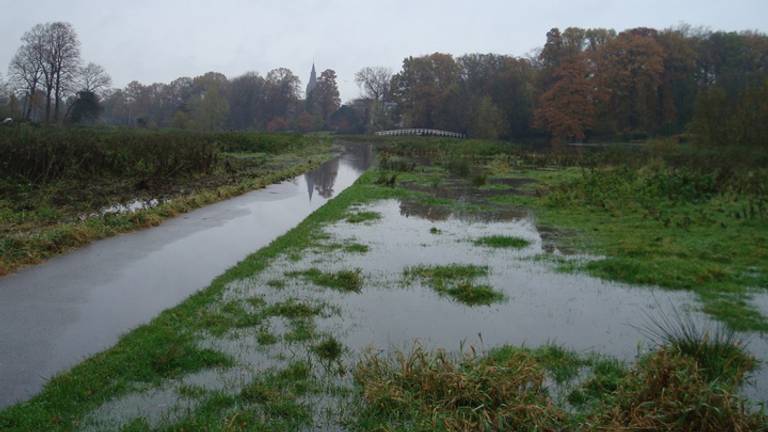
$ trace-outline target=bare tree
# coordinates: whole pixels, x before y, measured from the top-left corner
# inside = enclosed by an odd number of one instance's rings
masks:
[[[364,92],[365,96],[378,101],[382,101],[388,97],[392,75],[392,71],[385,67],[378,66],[376,67],[366,67],[355,74],[355,80]]]
[[[80,66],[80,42],[72,25],[64,22],[55,22],[46,25],[46,38],[47,46],[45,60],[55,100],[54,117],[55,122],[59,120],[61,102],[66,92],[72,90],[72,85],[76,79]],[[50,91],[48,104],[50,106]]]
[[[78,91],[84,91],[96,94],[100,94],[106,90],[111,86],[112,82],[111,78],[104,69],[103,67],[94,63],[89,63],[84,67],[79,70]]]
[[[17,91],[23,92],[24,96],[24,118],[28,120],[31,119],[32,111],[38,95],[38,89],[44,82],[44,43],[45,27],[39,24],[34,27],[23,35],[22,40],[23,44],[17,51],[10,64],[9,69],[9,77],[12,87]]]
[[[38,64],[41,75],[40,83],[42,85],[45,96],[45,120],[49,122],[51,111],[51,98],[54,93],[55,81],[55,64],[51,64],[51,51],[50,24],[38,24],[23,35],[22,40],[23,44],[22,49],[28,50],[30,59]]]

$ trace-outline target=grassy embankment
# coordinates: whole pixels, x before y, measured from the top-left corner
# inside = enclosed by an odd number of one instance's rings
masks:
[[[330,140],[326,138],[254,133],[204,133],[110,129],[48,129],[20,126],[0,129],[0,274],[5,274],[104,237],[156,225],[166,218],[300,174],[330,158]],[[137,204],[136,210],[126,211],[125,205]]]
[[[560,261],[561,270],[582,271],[609,280],[695,292],[702,301],[704,311],[737,330],[768,331],[768,319],[749,300],[754,293],[765,293],[768,286],[768,168],[768,152],[751,149],[704,149],[665,142],[613,149],[567,149],[557,152],[530,151],[511,144],[485,141],[404,140],[386,143],[385,160],[392,172],[387,179],[393,184],[408,184],[420,190],[443,189],[443,196],[450,197],[453,191],[474,187],[480,199],[462,201],[460,210],[492,211],[509,205],[533,209],[540,229],[561,249],[590,253],[602,258],[585,262]],[[433,199],[430,204],[450,206],[449,200]],[[427,159],[434,163],[430,166],[420,166],[415,161]]]
[[[759,430],[766,427],[766,417],[752,413],[736,392],[746,373],[756,365],[729,336],[704,335],[683,324],[657,330],[659,347],[631,367],[597,355],[573,353],[553,345],[534,349],[500,347],[484,355],[471,355],[459,359],[440,353],[432,354],[418,350],[392,358],[369,355],[354,366],[355,388],[334,390],[350,397],[351,415],[346,424],[351,430],[593,430],[603,428],[619,430]],[[312,331],[312,317],[323,314],[326,307],[293,299],[269,304],[259,297],[247,300],[251,307],[221,300],[227,284],[260,273],[280,257],[289,257],[314,248],[342,249],[346,245],[327,244],[322,227],[354,216],[357,205],[387,198],[411,199],[457,206],[461,204],[385,184],[391,172],[370,172],[295,228],[214,280],[210,286],[176,307],[164,312],[151,322],[125,335],[115,347],[91,358],[67,372],[54,378],[36,398],[0,412],[0,428],[11,431],[75,429],[89,412],[106,401],[131,392],[138,384],[151,385],[198,370],[232,362],[226,355],[195,346],[200,330],[220,335],[237,328],[254,327],[272,315],[289,319],[291,331],[282,337],[310,345],[312,353],[331,363],[345,350],[335,338],[318,338]],[[282,369],[267,371],[237,394],[215,393],[168,430],[294,430],[312,424],[312,416],[302,400],[326,387],[312,371],[321,365],[297,358]],[[310,280],[320,286],[352,295],[361,287],[358,272],[329,273],[312,269],[286,276]],[[456,281],[471,280],[484,272],[482,267],[420,267],[412,270],[413,277],[426,278],[429,283],[445,287]],[[260,345],[274,344],[277,337],[266,333],[257,338]],[[138,419],[124,430],[148,430],[147,424]],[[277,279],[267,284],[279,290],[286,282]],[[547,379],[557,383],[557,391],[544,384]],[[190,388],[186,391],[192,398],[200,389]]]

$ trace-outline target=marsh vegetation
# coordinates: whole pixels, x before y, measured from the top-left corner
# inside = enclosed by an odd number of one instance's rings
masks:
[[[761,360],[768,354],[768,343],[761,333],[767,317],[749,300],[765,288],[766,258],[757,245],[768,231],[758,205],[745,217],[743,204],[763,199],[764,169],[747,160],[713,161],[703,152],[653,147],[544,153],[494,141],[380,140],[381,163],[291,231],[220,276],[209,287],[121,339],[119,345],[54,378],[38,397],[0,412],[0,426],[11,429],[199,430],[253,429],[436,430],[762,430],[768,421],[759,406],[768,388]],[[707,178],[714,163],[726,165],[716,187]]]
[[[319,138],[308,138],[297,135],[243,133],[199,133],[180,131],[156,131],[125,129],[76,129],[34,127],[23,124],[0,129],[0,151],[3,155],[0,180],[0,275],[101,238],[140,228],[156,225],[166,218],[300,174],[330,158],[330,144]]]

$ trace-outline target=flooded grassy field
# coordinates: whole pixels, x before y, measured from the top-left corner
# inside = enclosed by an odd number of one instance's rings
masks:
[[[630,429],[701,430],[762,430],[767,420],[758,407],[768,401],[768,378],[759,360],[768,358],[768,339],[756,329],[732,333],[718,314],[707,311],[699,292],[609,281],[584,270],[606,258],[574,247],[574,232],[544,222],[529,200],[537,195],[532,187],[551,171],[511,171],[503,176],[480,178],[459,168],[415,159],[395,162],[387,159],[288,233],[217,278],[210,287],[123,338],[117,346],[54,379],[39,397],[0,413],[0,424],[14,431],[39,425],[62,430],[560,430]]]

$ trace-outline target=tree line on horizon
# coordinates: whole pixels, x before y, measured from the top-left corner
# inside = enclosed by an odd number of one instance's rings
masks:
[[[62,122],[59,105],[66,105],[68,114],[80,103],[90,115],[108,124],[136,127],[170,127],[201,130],[334,131],[353,133],[368,133],[388,128],[413,127],[444,129],[464,133],[473,137],[513,139],[547,138],[556,143],[594,139],[635,139],[692,132],[711,144],[745,143],[763,146],[768,139],[768,36],[757,32],[716,32],[683,26],[662,30],[635,28],[619,32],[609,29],[555,28],[547,32],[545,46],[525,58],[498,54],[469,54],[457,57],[442,53],[406,58],[396,74],[384,67],[364,67],[354,76],[363,95],[341,106],[335,71],[323,70],[313,93],[302,99],[300,78],[287,68],[277,68],[263,76],[253,71],[230,79],[218,72],[147,85],[134,81],[122,89],[110,89],[108,75],[97,65],[80,66],[79,43],[72,27],[62,22],[36,26],[22,38],[22,44],[9,69],[9,82],[5,86],[5,110],[28,120]],[[40,36],[66,28],[72,50],[55,50],[57,38]],[[55,53],[71,53],[56,61]]]
[[[714,144],[741,143],[768,145],[768,36],[755,32],[712,32],[683,26],[660,31],[648,28],[635,28],[618,33],[608,29],[554,28],[547,33],[545,45],[534,55],[524,58],[492,54],[469,54],[457,58],[441,53],[404,59],[402,71],[392,76],[388,98],[395,102],[403,124],[454,130],[478,137],[522,139],[542,134],[557,142],[605,138],[640,139],[653,136],[693,132]]]

